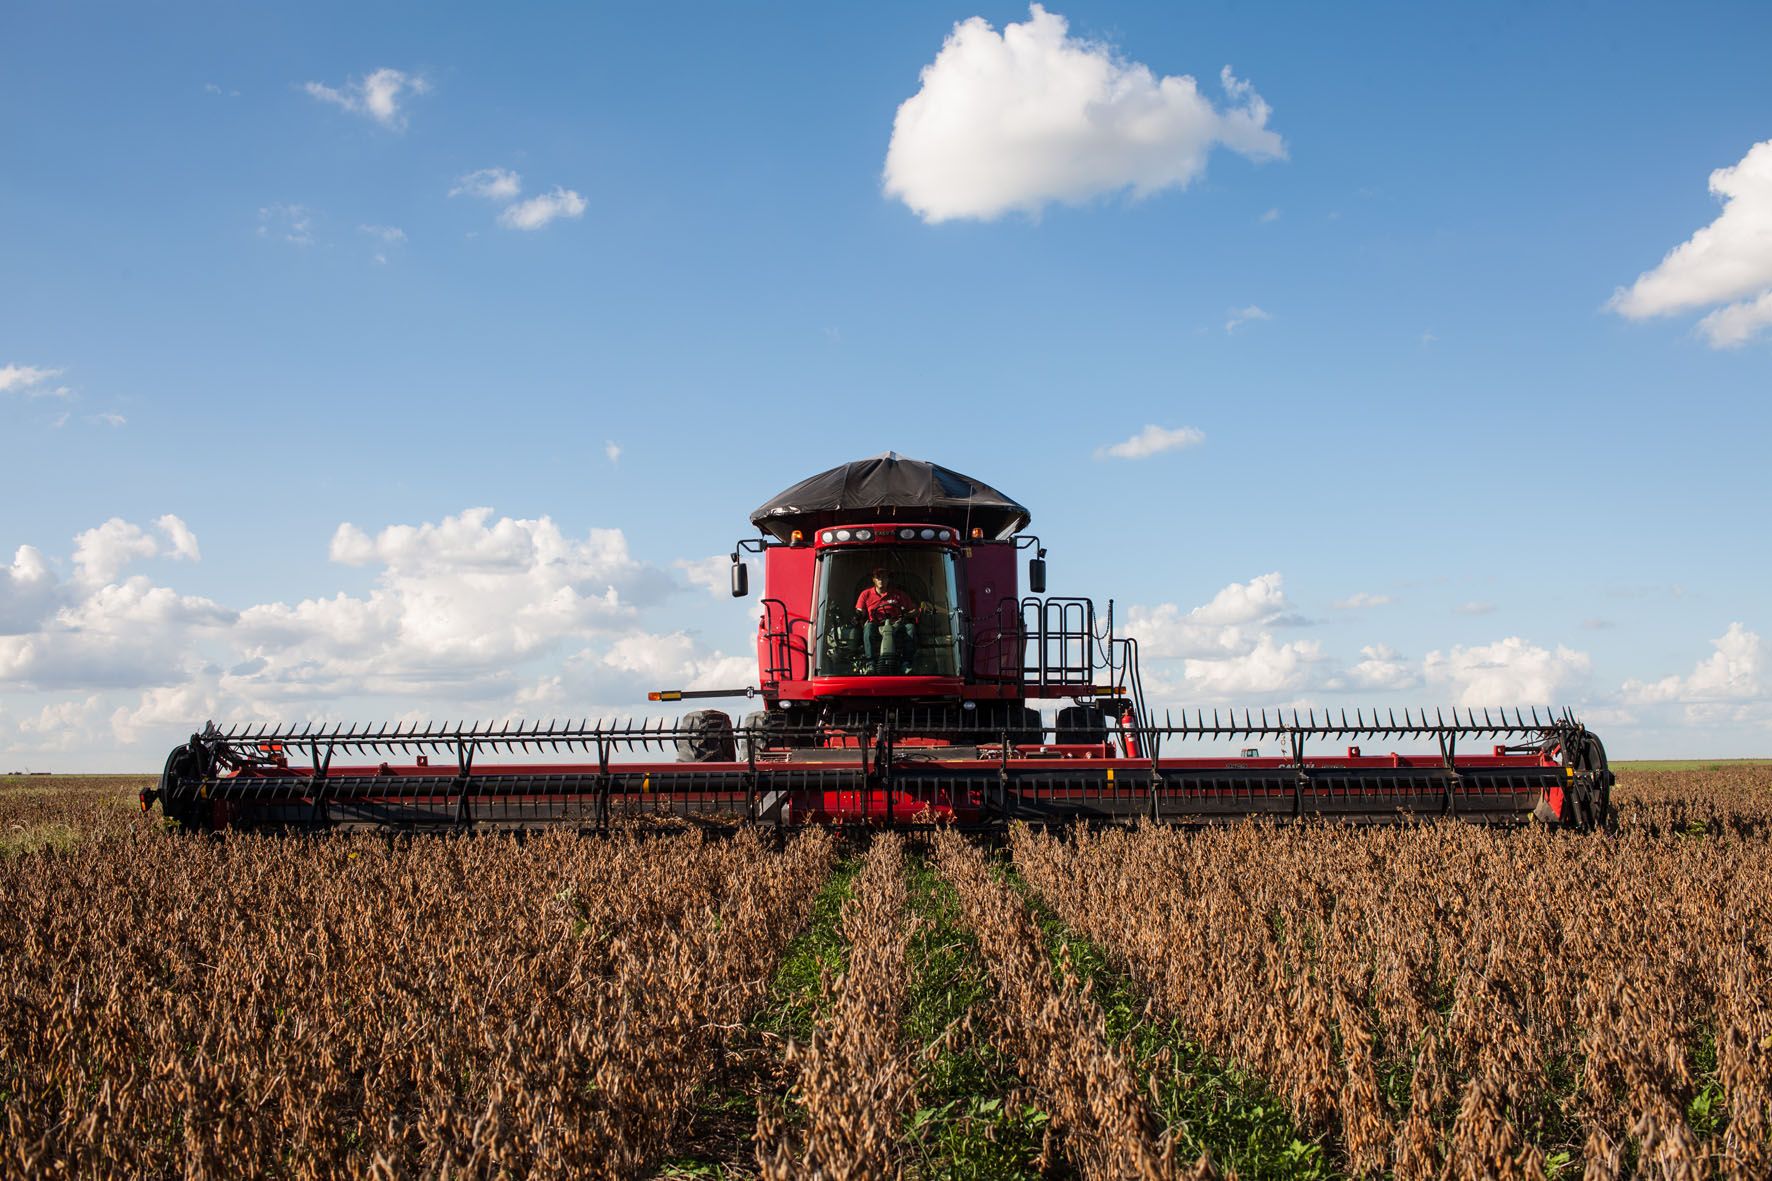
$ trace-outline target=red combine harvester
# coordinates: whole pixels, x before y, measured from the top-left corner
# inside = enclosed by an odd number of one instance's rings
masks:
[[[751,514],[760,536],[740,541],[732,556],[732,594],[749,594],[745,552],[760,555],[766,584],[757,639],[759,686],[731,690],[655,692],[655,701],[744,696],[762,701],[736,728],[728,713],[704,709],[665,721],[436,725],[207,728],[170,753],[159,785],[142,797],[188,827],[437,829],[601,828],[617,817],[646,815],[779,825],[1134,821],[1207,822],[1254,816],[1386,821],[1445,816],[1495,823],[1537,819],[1587,829],[1609,820],[1612,777],[1601,742],[1567,712],[1501,711],[1198,711],[1153,718],[1143,700],[1136,639],[1115,635],[1112,605],[1102,614],[1089,599],[1045,597],[1045,556],[1024,507],[981,482],[939,466],[889,453],[832,469],[796,484]],[[1179,756],[1169,752],[1192,741],[1240,747],[1240,753]],[[1020,552],[1029,550],[1027,595],[1019,588]],[[1046,715],[1031,703],[1065,703]]]

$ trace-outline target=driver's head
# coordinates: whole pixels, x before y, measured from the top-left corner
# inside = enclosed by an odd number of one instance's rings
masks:
[[[873,569],[871,576],[874,588],[878,591],[885,591],[890,586],[890,572],[886,569],[882,567]]]

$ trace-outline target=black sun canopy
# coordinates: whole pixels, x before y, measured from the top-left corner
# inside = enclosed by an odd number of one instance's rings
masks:
[[[779,540],[788,541],[794,528],[810,532],[828,525],[899,519],[951,525],[964,531],[979,527],[986,538],[1005,539],[1028,525],[1032,516],[1025,507],[982,482],[948,468],[889,452],[847,463],[807,478],[780,493],[749,514],[752,523]]]

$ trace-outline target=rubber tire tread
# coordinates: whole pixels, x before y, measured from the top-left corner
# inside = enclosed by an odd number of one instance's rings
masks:
[[[1107,739],[1107,720],[1099,709],[1091,706],[1070,706],[1059,711],[1056,717],[1054,743],[1062,745],[1103,744]]]
[[[684,715],[680,722],[688,734],[676,740],[677,762],[736,762],[736,752],[732,721],[729,715],[719,710],[695,710]]]

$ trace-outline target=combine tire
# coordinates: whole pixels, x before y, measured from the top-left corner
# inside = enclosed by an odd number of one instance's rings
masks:
[[[968,722],[956,724],[956,732],[951,740],[960,745],[984,745],[995,746],[1003,740],[1006,731],[1010,742],[1017,745],[1036,744],[1041,741],[1041,718],[1037,710],[1013,704],[994,706],[987,703],[970,712]]]
[[[733,762],[736,758],[732,721],[726,713],[716,710],[697,710],[682,716],[681,725],[688,733],[676,740],[678,762]]]
[[[745,714],[740,729],[740,741],[742,745],[739,752],[741,757],[749,758],[760,754],[772,745],[768,711],[760,710]]]
[[[1089,745],[1105,743],[1107,739],[1106,719],[1099,709],[1091,706],[1071,706],[1059,711],[1056,717],[1054,743],[1062,745]]]

